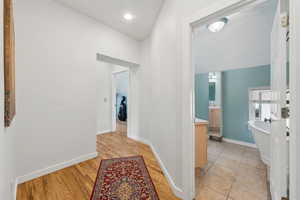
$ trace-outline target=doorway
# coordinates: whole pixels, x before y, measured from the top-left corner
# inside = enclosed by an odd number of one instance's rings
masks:
[[[128,107],[129,91],[128,93],[129,85],[129,69],[124,67],[119,66],[115,66],[113,67],[112,76],[112,97],[111,95],[112,103],[112,132],[120,133],[121,135],[126,136],[127,136],[128,128],[127,124],[128,114]]]
[[[97,59],[101,65],[99,69],[107,69],[103,71],[100,71],[102,77],[105,77],[105,84],[107,81],[107,86],[103,86],[103,82],[99,82],[97,91],[100,107],[97,112],[97,120],[98,128],[96,134],[110,133],[115,132],[120,132],[130,138],[138,138],[138,84],[137,73],[139,66],[139,64],[134,63],[116,58],[111,57],[103,54],[97,54]],[[103,94],[103,90],[107,90],[104,96]]]
[[[194,124],[195,120],[195,104],[194,100],[195,78],[194,76],[195,72],[195,61],[192,59],[194,55],[192,48],[192,42],[195,36],[195,27],[200,26],[204,24],[208,24],[212,22],[217,18],[219,19],[230,14],[234,13],[239,12],[243,10],[255,7],[261,4],[266,1],[223,1],[225,2],[215,4],[208,8],[185,19],[183,34],[183,45],[184,49],[183,54],[183,62],[184,70],[182,71],[183,77],[184,86],[183,93],[183,107],[182,114],[183,126],[182,132],[184,133],[188,132],[189,134],[184,134],[183,138],[183,150],[186,156],[184,158],[185,162],[183,168],[184,180],[184,189],[187,200],[195,197],[195,175],[194,170],[195,162],[195,151],[194,153],[195,145],[195,128]],[[206,73],[220,71],[222,70],[217,68],[212,68],[208,64],[206,67],[202,68],[201,73]],[[228,22],[224,18],[223,21]],[[213,58],[218,60],[218,57]]]

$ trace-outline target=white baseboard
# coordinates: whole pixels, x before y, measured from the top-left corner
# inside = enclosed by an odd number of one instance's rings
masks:
[[[15,184],[14,189],[14,198],[13,196],[14,200],[18,199],[17,198],[17,194],[18,184],[17,180],[13,181],[15,182],[14,186]]]
[[[95,134],[98,135],[99,135],[107,133],[111,133],[113,131],[111,130],[105,130],[103,131],[99,131]]]
[[[34,179],[40,177],[54,172],[65,168],[79,163],[87,160],[92,159],[98,156],[98,153],[96,152],[88,154],[72,159],[73,160],[71,160],[56,164],[51,166],[44,169],[38,170],[23,176],[17,177],[16,182],[18,184],[20,184]]]
[[[230,139],[226,138],[223,138],[223,141],[226,142],[240,145],[254,148],[257,148],[256,144],[244,142]]]
[[[178,198],[183,199],[183,191],[178,187],[176,185],[168,171],[163,162],[160,158],[159,154],[158,153],[155,149],[151,142],[150,142],[147,140],[140,138],[135,137],[131,137],[131,139],[133,139],[150,146],[151,149],[160,165],[161,168],[173,192]]]
[[[17,196],[17,190],[18,184],[16,179],[15,179],[11,181],[11,185],[12,199],[15,200],[16,200]]]

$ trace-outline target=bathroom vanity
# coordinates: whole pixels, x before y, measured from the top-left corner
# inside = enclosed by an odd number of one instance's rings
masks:
[[[208,134],[208,121],[196,118],[195,121],[195,168],[204,168],[207,163],[207,152]]]
[[[221,108],[216,106],[210,106],[209,109],[209,127],[210,131],[217,132],[220,134],[221,122]]]

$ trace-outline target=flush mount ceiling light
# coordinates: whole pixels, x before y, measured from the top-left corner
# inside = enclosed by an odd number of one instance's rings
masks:
[[[222,18],[214,22],[207,25],[207,27],[209,30],[210,31],[215,33],[221,31],[225,26],[228,22],[228,19],[224,17],[225,18]]]
[[[123,18],[127,21],[131,21],[135,18],[134,17],[131,13],[125,13],[123,16]]]

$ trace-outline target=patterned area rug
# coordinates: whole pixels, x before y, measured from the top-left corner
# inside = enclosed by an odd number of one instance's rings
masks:
[[[100,166],[91,198],[91,200],[159,200],[158,196],[142,156],[133,156],[135,157],[120,158],[114,159],[102,160]]]

